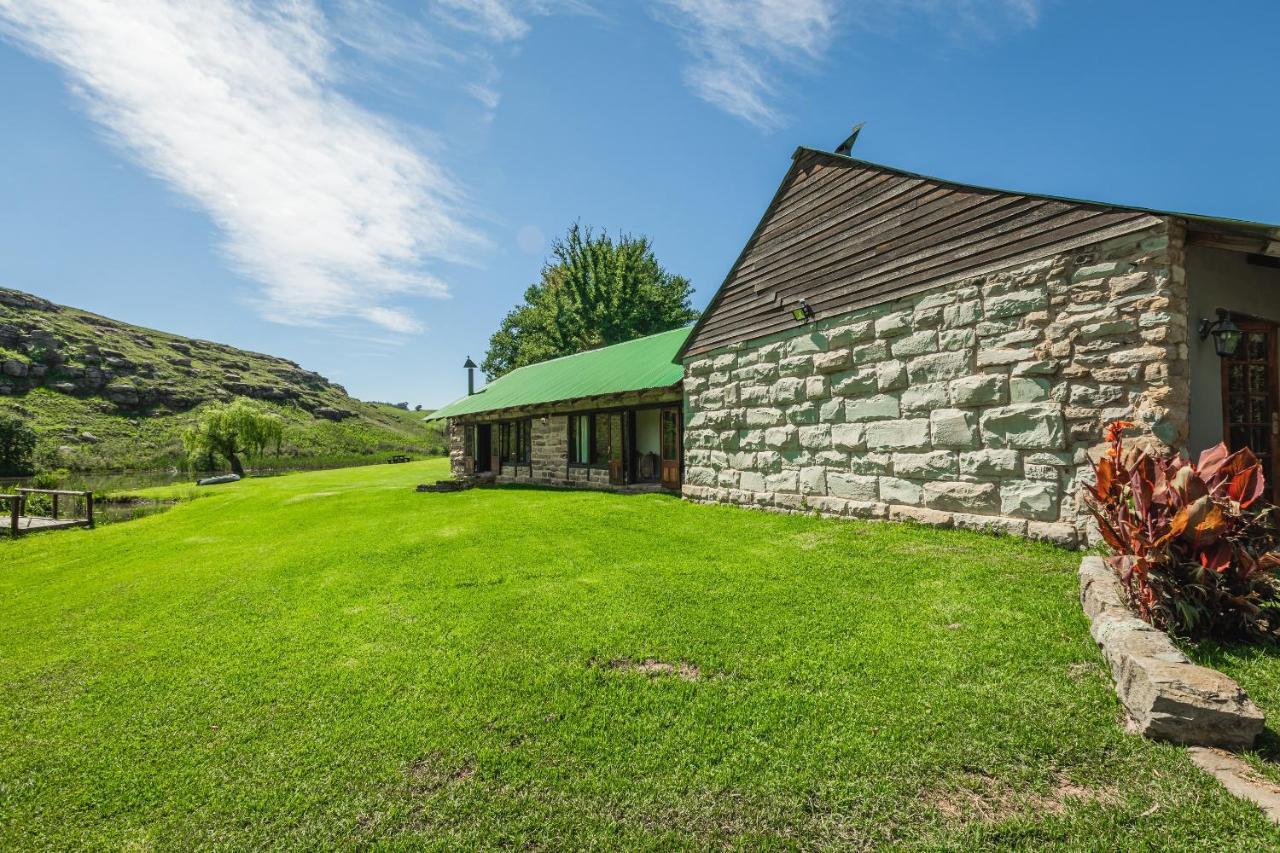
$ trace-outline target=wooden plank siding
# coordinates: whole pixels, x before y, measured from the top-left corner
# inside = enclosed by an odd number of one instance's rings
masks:
[[[804,298],[822,319],[1156,225],[1162,218],[1147,211],[955,184],[802,147],[761,221],[685,345],[682,357],[697,356],[728,344],[748,341],[796,327],[789,311]]]

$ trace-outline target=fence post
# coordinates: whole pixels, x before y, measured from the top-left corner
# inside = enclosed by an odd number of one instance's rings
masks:
[[[52,518],[57,521],[58,518],[58,511],[59,495],[55,493],[52,496]]]
[[[11,534],[14,539],[19,535],[19,518],[21,514],[21,509],[24,498],[21,494],[15,494],[11,502]]]
[[[95,524],[94,519],[94,496],[92,491],[85,492],[87,513],[88,525],[89,528],[94,528]]]

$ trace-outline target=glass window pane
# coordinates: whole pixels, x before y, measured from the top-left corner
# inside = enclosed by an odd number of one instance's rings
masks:
[[[1266,344],[1268,335],[1264,332],[1249,332],[1246,338],[1246,347],[1247,357],[1251,360],[1265,360],[1267,357]]]
[[[1268,391],[1267,384],[1267,364],[1249,364],[1249,392],[1257,394],[1264,394]]]

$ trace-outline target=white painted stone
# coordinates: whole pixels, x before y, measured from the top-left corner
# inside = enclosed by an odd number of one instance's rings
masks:
[[[766,475],[766,491],[778,493],[797,493],[799,488],[798,472],[793,469]]]
[[[1011,403],[1036,402],[1049,399],[1051,384],[1047,379],[1032,377],[1014,377],[1009,380],[1009,395]]]
[[[843,398],[837,397],[825,400],[819,407],[819,421],[827,423],[840,423],[844,421],[844,402]]]
[[[824,424],[809,426],[798,427],[798,440],[801,447],[810,450],[818,450],[827,449],[832,446],[830,425]]]
[[[1043,289],[1017,291],[984,299],[983,310],[985,318],[994,319],[1024,315],[1033,311],[1042,310],[1048,307],[1048,293]]]
[[[1027,349],[995,349],[979,348],[977,355],[977,366],[982,367],[1005,366],[1035,358],[1035,350]]]
[[[777,369],[779,375],[787,377],[806,377],[814,372],[814,357],[808,354],[786,357],[778,362]]]
[[[812,358],[813,369],[819,373],[833,373],[849,368],[853,362],[849,349],[839,349],[830,352],[817,354]]]
[[[1000,486],[1001,514],[1043,521],[1052,521],[1058,518],[1057,484],[1027,480],[1004,481]]]
[[[889,345],[887,340],[877,340],[871,343],[856,347],[851,350],[852,361],[857,365],[873,364],[887,359],[890,355]]]
[[[874,322],[869,320],[860,322],[852,323],[831,329],[827,332],[829,344],[832,348],[851,345],[871,340],[875,337]]]
[[[945,481],[931,481],[924,484],[923,488],[925,505],[933,509],[956,512],[979,513],[995,513],[999,507],[999,497],[996,485],[991,483],[980,483]]]
[[[777,450],[793,448],[797,446],[797,428],[793,426],[776,427],[765,430],[765,443],[769,448]]]
[[[891,342],[891,353],[896,358],[907,358],[936,352],[938,348],[938,341],[937,334],[931,330],[911,333],[895,339]]]
[[[912,383],[926,383],[943,381],[960,377],[970,372],[971,361],[968,352],[946,352],[920,356],[913,359],[908,363],[909,376]]]
[[[863,399],[847,401],[845,408],[846,419],[852,422],[882,420],[891,420],[900,417],[900,409],[898,397],[891,395],[882,394]]]
[[[805,379],[804,393],[807,400],[817,400],[825,398],[829,395],[828,381],[826,377],[822,376],[812,376]]]
[[[773,403],[782,404],[797,402],[803,399],[804,391],[804,382],[801,378],[785,377],[777,380],[773,386],[771,395]]]
[[[852,473],[868,475],[884,475],[890,473],[892,463],[890,454],[884,453],[870,452],[868,453],[858,453],[851,456],[849,466]]]
[[[799,469],[798,483],[800,495],[823,495],[827,494],[826,477],[826,469],[820,466],[812,466]]]
[[[832,377],[832,389],[834,393],[846,397],[859,397],[877,392],[877,372],[872,368],[864,368],[857,371],[845,374],[838,374]]]
[[[893,360],[884,362],[876,366],[877,389],[882,392],[888,392],[903,389],[908,386],[908,380],[906,368],[902,361]]]
[[[975,448],[978,442],[977,429],[977,418],[973,412],[960,409],[935,409],[930,413],[931,439],[935,447],[966,449]]]
[[[959,472],[964,475],[990,477],[1006,477],[1018,475],[1019,470],[1019,453],[1014,450],[1004,450],[984,449],[959,454]]]
[[[740,475],[740,488],[747,491],[754,492],[763,492],[766,486],[764,474],[758,471],[742,471]]]
[[[1010,448],[1030,450],[1061,450],[1065,443],[1065,427],[1061,407],[1056,402],[1012,405],[983,411],[980,422],[981,436],[985,446],[996,448]]]
[[[929,432],[929,422],[927,418],[913,419],[877,421],[868,424],[866,437],[868,448],[875,450],[889,449],[894,450],[928,450],[930,445]]]
[[[831,438],[832,446],[838,449],[853,452],[865,450],[865,426],[860,423],[843,423],[831,426]]]
[[[948,407],[949,399],[946,383],[925,383],[911,385],[902,392],[900,403],[900,407],[903,413],[924,414],[936,408]]]
[[[917,506],[922,502],[923,494],[921,486],[908,480],[896,477],[882,476],[879,480],[879,489],[880,499],[891,504]]]
[[[958,461],[955,452],[941,450],[922,453],[893,453],[893,471],[896,476],[920,480],[933,480],[956,476],[958,472]]]
[[[1006,402],[1008,389],[1008,378],[1002,374],[978,374],[955,379],[949,383],[949,392],[952,404],[959,407],[1001,405]]]
[[[761,428],[779,425],[785,422],[782,410],[773,408],[752,408],[746,410],[744,422],[749,427]]]
[[[872,476],[867,476],[841,472],[827,472],[826,482],[829,493],[836,496],[845,498],[868,501],[875,501],[879,499],[879,478]]]
[[[875,328],[877,336],[881,338],[895,337],[910,332],[911,312],[907,311],[899,311],[885,315],[875,321]]]
[[[792,355],[806,353],[821,352],[826,350],[828,346],[827,338],[821,332],[810,332],[790,339],[787,343],[787,354]]]

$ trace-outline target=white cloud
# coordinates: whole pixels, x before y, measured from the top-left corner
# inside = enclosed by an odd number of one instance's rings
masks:
[[[395,305],[399,296],[447,296],[447,284],[425,270],[430,262],[453,259],[477,239],[464,222],[459,191],[438,165],[406,141],[391,125],[337,92],[333,36],[322,13],[307,0],[253,9],[233,0],[115,0],[0,0],[0,30],[30,51],[60,65],[90,113],[131,156],[206,211],[222,232],[223,248],[235,267],[261,284],[253,300],[270,320],[303,324],[354,317],[398,333],[417,330],[417,321]]]
[[[880,29],[907,19],[915,26],[957,23],[960,28],[988,33],[994,28],[993,19],[1031,26],[1037,22],[1040,0],[860,0],[843,4],[833,0],[651,0],[659,18],[680,31],[692,61],[685,71],[686,84],[699,97],[730,114],[766,129],[780,125],[785,118],[776,105],[783,75],[786,70],[807,67],[823,59],[840,29]]]
[[[777,91],[775,75],[780,67],[800,65],[820,58],[826,51],[835,27],[836,12],[834,0],[656,0],[661,17],[682,31],[687,48],[694,57],[686,72],[686,81],[695,94],[727,112],[764,128],[775,126],[782,119],[771,102]]]

